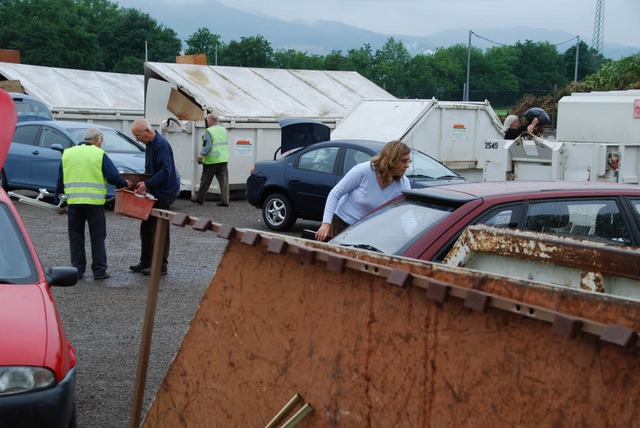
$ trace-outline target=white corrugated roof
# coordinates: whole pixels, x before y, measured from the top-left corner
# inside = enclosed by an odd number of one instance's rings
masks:
[[[68,69],[0,62],[0,73],[6,80],[19,80],[24,88],[26,93],[42,100],[54,111],[63,110],[69,111],[92,110],[110,110],[144,112],[144,76],[127,74]]]
[[[177,86],[179,90],[193,97],[199,105],[212,109],[222,116],[231,117],[297,117],[320,118],[342,118],[363,99],[395,99],[395,97],[356,72],[345,71],[292,70],[165,63],[145,63],[145,77],[160,78]]]
[[[192,96],[200,105],[213,109],[223,116],[232,117],[271,117],[342,118],[363,99],[395,100],[393,96],[358,73],[349,71],[292,70],[163,63],[145,63],[145,74],[162,79],[177,86],[181,91]],[[26,93],[42,100],[54,111],[113,111],[144,114],[144,76],[38,66],[0,62],[0,74],[4,79],[20,81]]]

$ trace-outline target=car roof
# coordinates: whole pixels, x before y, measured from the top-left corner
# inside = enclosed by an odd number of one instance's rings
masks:
[[[379,141],[369,140],[347,139],[342,140],[331,140],[315,143],[304,147],[306,148],[321,147],[329,145],[341,144],[339,145],[349,144],[359,146],[369,147],[377,151],[378,151],[383,147],[385,143]]]
[[[419,199],[434,199],[462,203],[475,199],[522,194],[531,194],[560,195],[568,193],[576,194],[583,193],[587,195],[596,192],[601,193],[624,194],[640,196],[640,186],[633,184],[625,184],[608,182],[566,181],[488,181],[486,182],[469,182],[440,185],[422,189],[414,189],[404,192],[408,197]]]
[[[41,125],[47,125],[58,128],[62,128],[66,129],[75,128],[81,129],[96,128],[103,130],[112,130],[115,129],[107,126],[94,123],[84,122],[67,121],[59,120],[48,120],[44,121],[25,121],[18,124],[17,126],[22,126],[30,124]]]
[[[35,100],[41,102],[43,102],[41,100],[35,97],[31,96],[27,94],[16,92],[9,92],[10,95],[12,99],[28,99]]]

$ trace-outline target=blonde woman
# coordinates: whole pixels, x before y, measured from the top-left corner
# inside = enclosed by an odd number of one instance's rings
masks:
[[[398,196],[405,190],[410,189],[410,183],[405,173],[411,162],[410,156],[411,150],[407,145],[399,141],[391,141],[382,148],[379,154],[373,157],[370,161],[359,164],[352,168],[329,193],[325,206],[322,223],[315,236],[317,241],[324,241],[328,238],[336,235],[371,211]]]

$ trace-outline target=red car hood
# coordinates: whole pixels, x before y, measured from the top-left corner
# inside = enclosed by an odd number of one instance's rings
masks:
[[[42,366],[45,358],[47,342],[47,336],[46,332],[47,326],[45,309],[42,293],[39,287],[33,284],[23,285],[14,285],[0,284],[0,324],[2,331],[0,335],[0,366],[19,365]]]

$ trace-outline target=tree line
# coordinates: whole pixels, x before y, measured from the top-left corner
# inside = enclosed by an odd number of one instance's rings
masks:
[[[160,24],[148,14],[132,8],[123,8],[108,0],[0,0],[0,48],[20,50],[22,63],[45,66],[135,74],[143,74],[145,60],[156,62],[175,62],[176,56],[183,54],[206,54],[209,65],[299,69],[356,71],[399,98],[436,98],[446,100],[462,100],[467,74],[467,59],[469,55],[469,99],[480,101],[487,99],[495,106],[511,106],[524,95],[544,96],[569,87],[580,90],[585,79],[607,66],[625,77],[616,82],[625,86],[610,89],[624,89],[640,82],[638,71],[623,61],[610,61],[581,41],[577,53],[575,44],[562,52],[552,43],[526,41],[507,46],[496,46],[485,50],[460,44],[412,56],[402,42],[390,36],[382,48],[374,50],[369,44],[343,52],[335,51],[322,55],[288,49],[273,49],[269,41],[259,34],[227,42],[207,28],[198,28],[186,39],[185,47],[175,31]],[[592,89],[605,89],[596,84],[610,84],[617,79],[612,77],[598,83],[594,79],[586,86]],[[631,64],[639,62],[635,56],[628,59]],[[576,58],[578,83],[573,83],[576,73]]]

